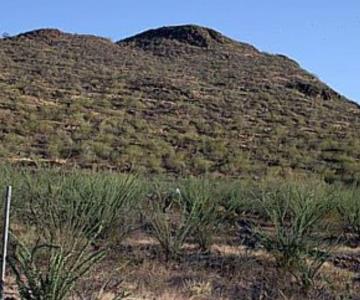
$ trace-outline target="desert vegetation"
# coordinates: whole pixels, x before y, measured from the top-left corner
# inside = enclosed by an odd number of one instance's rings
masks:
[[[267,54],[250,45],[234,41],[211,29],[189,25],[152,30],[118,42],[89,35],[68,34],[55,29],[37,30],[0,39],[0,191],[10,184],[13,188],[7,293],[24,300],[104,299],[359,299],[360,291],[360,142],[359,105],[346,99],[286,56]]]
[[[26,169],[5,165],[0,168],[0,190],[10,183],[13,187],[13,204],[11,214],[11,240],[7,278],[7,293],[16,295],[21,299],[215,299],[356,299],[360,292],[358,273],[360,265],[359,219],[360,215],[359,188],[341,183],[329,184],[318,178],[269,178],[256,181],[218,178],[208,176],[179,178],[87,171],[74,169],[36,168]]]
[[[0,158],[15,162],[36,164],[42,161],[48,161],[54,164],[86,168],[111,169],[121,172],[131,171],[152,174],[175,174],[182,177],[202,175],[208,173],[226,176],[259,177],[295,173],[318,174],[330,182],[341,180],[348,183],[356,182],[360,179],[359,106],[345,99],[290,59],[283,56],[266,54],[247,44],[234,41],[212,30],[195,26],[182,26],[157,30],[115,43],[100,37],[69,34],[56,30],[38,30],[0,40]]]

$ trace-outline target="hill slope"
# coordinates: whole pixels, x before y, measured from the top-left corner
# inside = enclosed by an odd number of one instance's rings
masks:
[[[58,160],[69,165],[109,167],[125,171],[132,169],[155,173],[198,174],[206,172],[228,175],[254,174],[258,175],[276,172],[316,172],[324,175],[330,180],[337,178],[351,181],[360,175],[360,110],[358,105],[344,98],[285,56],[266,54],[247,44],[236,42],[211,29],[190,25],[151,30],[116,43],[106,39],[88,35],[67,34],[55,29],[43,29],[0,40],[0,157],[15,160],[23,158]]]

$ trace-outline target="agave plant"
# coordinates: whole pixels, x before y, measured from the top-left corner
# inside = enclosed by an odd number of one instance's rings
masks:
[[[211,189],[208,181],[202,180],[190,180],[184,182],[170,193],[157,184],[149,202],[149,208],[150,212],[148,217],[152,228],[152,233],[164,250],[167,258],[172,257],[178,257],[186,240],[192,237],[200,246],[202,250],[207,250],[211,243],[212,238],[217,222],[217,206],[215,201],[212,196]]]
[[[16,276],[17,282],[22,299],[48,299],[55,300],[66,299],[71,292],[77,280],[85,274],[94,265],[101,261],[105,254],[104,250],[93,250],[94,243],[106,235],[112,234],[124,237],[134,227],[131,219],[137,212],[136,208],[141,197],[142,188],[137,178],[133,176],[87,175],[74,173],[67,176],[61,173],[48,174],[44,172],[36,176],[27,176],[23,190],[28,192],[24,194],[24,201],[27,205],[22,221],[29,227],[34,228],[34,235],[38,239],[27,239],[14,237],[15,250],[11,257],[11,265]]]
[[[354,234],[359,240],[360,236],[360,192],[358,188],[354,187],[346,190],[342,189],[338,196],[336,208],[339,215],[341,219],[343,225],[346,230]]]
[[[261,238],[261,242],[265,249],[272,253],[276,260],[279,267],[293,275],[303,287],[308,288],[313,282],[321,267],[324,263],[329,254],[329,247],[321,244],[321,237],[316,236],[323,219],[333,209],[333,197],[324,189],[295,186],[290,184],[281,187],[269,192],[265,192],[262,196],[261,203],[274,230],[272,233],[260,227],[256,228]]]
[[[190,220],[194,227],[193,234],[194,239],[203,251],[207,251],[211,245],[213,236],[216,231],[219,220],[219,202],[212,185],[210,181],[206,179],[189,179],[182,184],[179,190],[180,201],[185,211],[185,215],[188,220]]]
[[[146,216],[151,226],[151,233],[158,241],[165,253],[166,259],[178,257],[181,252],[181,249],[186,239],[193,230],[190,220],[186,220],[181,209],[180,200],[178,196],[174,193],[165,192],[160,185],[156,184],[151,195],[149,198],[149,204],[145,211],[149,211]]]
[[[10,256],[9,263],[15,275],[16,281],[21,299],[26,300],[60,300],[67,299],[73,288],[77,280],[87,273],[93,266],[103,259],[105,252],[101,250],[96,251],[92,251],[90,245],[90,241],[83,241],[74,243],[70,249],[65,249],[60,246],[38,242],[34,245],[30,247],[13,237],[16,242],[16,251]]]
[[[75,173],[68,176],[59,176],[54,178],[40,177],[28,177],[26,182],[28,190],[27,199],[29,214],[25,217],[29,223],[34,224],[39,228],[50,228],[49,233],[53,234],[61,232],[73,232],[90,236],[95,232],[101,232],[101,236],[111,233],[118,236],[119,239],[125,237],[133,228],[135,224],[137,209],[141,199],[143,189],[137,177],[132,175],[120,176],[101,175],[83,176],[79,176]]]

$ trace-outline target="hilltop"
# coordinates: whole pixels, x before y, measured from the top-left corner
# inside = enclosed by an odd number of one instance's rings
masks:
[[[40,29],[0,40],[0,158],[14,161],[26,159],[51,161],[70,166],[76,165],[85,168],[108,168],[124,171],[134,170],[149,173],[167,173],[182,175],[210,173],[222,176],[261,176],[265,174],[317,173],[329,180],[341,179],[350,182],[358,179],[360,172],[360,109],[357,104],[345,98],[286,56],[265,53],[248,44],[235,41],[214,30],[194,25],[184,25],[154,29],[114,43],[109,39],[88,35],[69,34],[56,29]]]

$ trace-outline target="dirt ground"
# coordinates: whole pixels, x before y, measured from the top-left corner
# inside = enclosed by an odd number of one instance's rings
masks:
[[[111,253],[106,262],[93,271],[92,276],[82,282],[82,290],[89,292],[94,289],[100,290],[101,286],[96,283],[104,282],[105,278],[112,277],[112,282],[109,286],[109,290],[114,293],[120,290],[125,290],[130,294],[128,299],[180,299],[227,299],[231,300],[243,299],[337,299],[341,297],[351,297],[348,299],[360,299],[360,279],[357,274],[360,274],[360,247],[353,248],[345,246],[339,247],[335,250],[334,254],[322,268],[320,276],[312,290],[306,295],[289,275],[279,272],[272,257],[262,249],[251,249],[235,240],[218,237],[210,251],[205,254],[200,252],[195,245],[187,244],[185,253],[178,261],[166,260],[158,243],[143,232],[137,232],[124,243],[112,249]]]
[[[201,253],[195,245],[186,244],[184,254],[179,260],[166,260],[159,244],[144,232],[138,230],[122,244],[109,246],[109,254],[106,259],[81,281],[76,288],[82,296],[74,296],[73,299],[105,300],[112,300],[123,291],[128,295],[126,299],[181,300],[190,299],[205,300],[226,299],[230,300],[241,299],[360,299],[360,247],[341,246],[336,248],[333,255],[322,268],[321,273],[314,287],[306,294],[288,274],[279,272],[276,267],[274,259],[262,249],[253,249],[240,243],[235,239],[218,237],[208,253]],[[14,280],[8,275],[6,285],[6,299],[19,299]]]

